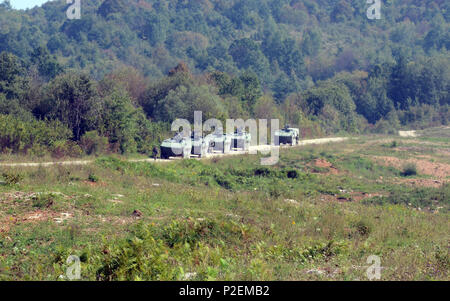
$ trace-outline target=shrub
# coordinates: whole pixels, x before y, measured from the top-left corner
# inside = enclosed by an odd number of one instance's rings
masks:
[[[104,153],[108,150],[109,142],[108,144],[108,139],[109,138],[100,136],[97,131],[92,131],[85,133],[82,137],[80,141],[80,145],[83,151],[88,155],[98,155]]]
[[[232,177],[228,177],[224,175],[215,175],[215,177],[214,177],[217,183],[218,184],[224,188],[229,190],[233,190],[234,185],[234,181],[233,181]]]
[[[32,197],[32,206],[38,208],[48,208],[52,206],[54,204],[55,198],[53,194],[37,194]]]
[[[39,157],[43,157],[48,154],[48,148],[42,145],[38,144],[34,144],[29,151],[31,155]]]
[[[18,184],[19,182],[23,180],[23,175],[15,173],[5,172],[2,175],[4,179],[6,184],[11,186],[14,185]]]
[[[21,120],[9,115],[0,115],[0,151],[11,150],[12,153],[27,153],[31,147],[39,145],[48,148],[58,141],[66,141],[71,138],[70,130],[57,121],[40,121],[36,120],[26,121]]]
[[[179,279],[181,273],[181,269],[171,263],[167,248],[161,240],[156,240],[148,233],[139,238],[137,237],[119,244],[116,243],[105,247],[101,259],[101,267],[97,270],[96,275],[97,280],[101,281],[124,280],[175,280]]]
[[[256,176],[265,177],[269,177],[274,175],[275,171],[272,170],[266,167],[261,167],[254,169],[254,175]]]
[[[97,183],[99,181],[99,177],[97,177],[97,176],[93,174],[89,174],[88,179],[90,182]]]
[[[289,179],[297,179],[299,176],[298,172],[295,170],[290,170],[286,171],[286,174]]]
[[[355,225],[356,230],[358,234],[364,237],[368,236],[372,231],[372,226],[368,223],[366,221],[360,220]]]
[[[402,171],[401,175],[406,177],[409,176],[417,175],[417,169],[416,164],[412,163],[408,163],[403,167],[403,171]]]
[[[183,222],[175,221],[171,224],[163,228],[162,238],[168,246],[172,248],[177,244],[183,244],[187,243],[192,245],[198,242],[201,238],[205,238],[213,234],[218,225],[213,221],[208,220],[204,220],[198,221],[188,220],[187,222]]]
[[[363,201],[363,203],[368,204],[384,205],[385,204],[401,204],[411,206],[418,208],[425,208],[436,209],[437,206],[443,207],[443,212],[448,211],[449,207],[450,191],[450,184],[447,183],[439,188],[425,187],[418,187],[411,191],[400,187],[393,188],[390,192],[389,196],[371,198]]]
[[[80,147],[81,146],[77,145],[74,141],[60,140],[59,140],[54,143],[53,144],[51,149],[52,151],[52,157],[58,158],[69,157],[79,157],[81,156],[83,152]]]

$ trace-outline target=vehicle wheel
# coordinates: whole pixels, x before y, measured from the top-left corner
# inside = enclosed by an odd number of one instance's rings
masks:
[[[207,149],[205,147],[201,147],[200,151],[199,158],[203,158],[206,157]]]
[[[224,142],[223,151],[224,154],[228,154],[229,153],[231,149],[231,145],[228,145],[228,144]]]

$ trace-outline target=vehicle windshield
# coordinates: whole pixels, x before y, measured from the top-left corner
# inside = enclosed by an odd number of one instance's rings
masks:
[[[183,137],[181,133],[179,133],[171,139],[172,141],[177,142],[181,142],[183,139]]]

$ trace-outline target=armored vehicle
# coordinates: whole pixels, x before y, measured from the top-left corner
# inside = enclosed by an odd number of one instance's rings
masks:
[[[287,144],[291,145],[293,146],[298,144],[299,138],[299,129],[297,128],[290,128],[287,124],[284,128],[275,132],[275,141],[274,141],[276,145]]]
[[[246,132],[244,131],[246,130],[239,129],[235,131],[235,132],[232,136],[231,145],[231,149],[241,149],[245,151],[248,151],[250,147],[251,139],[251,134]]]
[[[170,157],[175,157],[180,156],[184,158],[189,158],[192,150],[192,142],[190,137],[184,137],[179,132],[175,137],[166,140],[162,142],[161,147],[161,159],[167,159]]]
[[[225,154],[230,152],[231,148],[231,144],[232,136],[227,134],[223,134],[223,132],[219,131],[207,136],[207,138],[205,138],[207,141],[209,145],[209,149],[212,151],[220,151]]]
[[[193,133],[191,137],[192,148],[191,149],[191,154],[196,155],[197,155],[201,158],[206,156],[208,151],[209,146],[207,141],[202,137],[196,133]]]

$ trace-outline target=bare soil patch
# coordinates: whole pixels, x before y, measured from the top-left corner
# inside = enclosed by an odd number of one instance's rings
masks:
[[[335,174],[333,175],[339,174],[339,170],[335,167],[334,167],[332,163],[328,162],[327,160],[321,159],[316,159],[314,162],[314,166],[319,168],[323,168],[328,170],[329,171],[324,174]],[[318,173],[320,173],[319,171]]]
[[[352,202],[360,202],[360,201],[374,197],[379,197],[384,196],[380,193],[374,193],[356,192],[353,192],[349,193],[349,196],[341,196],[335,195],[323,194],[320,196],[320,200],[330,202],[337,202],[341,203]]]
[[[396,168],[401,170],[404,166],[404,165],[408,163],[412,163],[416,164],[419,174],[429,175],[439,179],[445,179],[450,176],[450,164],[432,162],[425,160],[412,159],[404,160],[395,157],[379,156],[374,156],[373,159],[379,164],[386,166],[392,166]]]
[[[427,187],[438,188],[445,184],[446,183],[450,181],[446,180],[425,179],[399,179],[398,183],[400,184],[404,184],[415,187]]]

